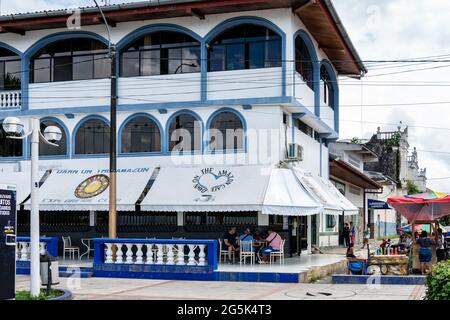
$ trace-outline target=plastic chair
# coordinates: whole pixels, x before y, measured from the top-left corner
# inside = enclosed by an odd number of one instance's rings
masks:
[[[284,251],[285,241],[284,238],[281,242],[280,250],[279,251],[275,251],[271,252],[270,251],[269,262],[271,265],[274,261],[275,263],[275,258],[278,257],[280,261],[280,265],[285,263],[284,262],[285,256]]]
[[[250,258],[250,265],[252,266],[255,262],[255,251],[253,245],[253,241],[241,241],[240,244],[240,250],[239,255],[240,253],[240,260],[239,262],[241,265],[243,260],[245,265],[247,258]]]
[[[66,237],[62,236],[63,244],[63,260],[65,260],[66,254],[66,252],[69,253],[69,258],[72,258],[70,259],[75,260],[75,253],[77,253],[78,257],[79,260],[80,258],[80,248],[75,246],[72,246],[71,239],[70,235]]]

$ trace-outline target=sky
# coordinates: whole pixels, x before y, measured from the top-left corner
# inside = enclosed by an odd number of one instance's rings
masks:
[[[450,192],[450,103],[450,22],[450,1],[436,0],[334,0],[333,2],[362,60],[366,61],[369,72],[361,81],[347,78],[340,78],[340,138],[369,138],[380,126],[382,131],[395,131],[400,121],[409,127],[409,145],[417,148],[420,167],[427,168],[428,187],[435,190]],[[1,14],[92,5],[93,0],[1,0]],[[435,60],[445,60],[448,62],[432,63],[375,63],[369,61],[392,60],[410,60],[424,57]],[[110,0],[110,3],[134,2],[123,0]]]

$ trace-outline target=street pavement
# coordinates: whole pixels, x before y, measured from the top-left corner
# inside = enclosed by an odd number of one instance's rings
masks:
[[[423,299],[425,287],[412,285],[385,285],[373,286],[354,284],[338,284],[326,283],[304,284],[263,283],[252,282],[249,288],[249,283],[237,282],[217,282],[195,281],[163,280],[131,279],[91,278],[76,279],[72,278],[60,278],[61,283],[57,287],[69,289],[73,294],[73,300],[151,300],[155,299],[168,300],[209,300],[213,299],[226,300],[329,300],[416,300]],[[29,276],[17,276],[16,290],[25,290],[29,288]]]

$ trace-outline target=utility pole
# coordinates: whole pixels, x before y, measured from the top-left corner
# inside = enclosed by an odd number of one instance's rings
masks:
[[[109,198],[109,223],[108,234],[109,238],[117,238],[117,208],[116,204],[117,194],[116,190],[117,188],[117,181],[116,177],[117,165],[116,139],[117,115],[117,88],[116,65],[117,60],[116,55],[116,47],[111,41],[111,34],[108,22],[101,8],[96,0],[93,0],[99,11],[103,19],[108,35],[108,49],[111,66],[111,72],[110,76],[111,82],[110,113],[110,175]],[[105,6],[108,2],[105,0]]]

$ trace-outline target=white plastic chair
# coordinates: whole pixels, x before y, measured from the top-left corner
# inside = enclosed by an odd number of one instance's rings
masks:
[[[218,240],[219,242],[219,265],[222,261],[222,257],[226,258],[225,259],[224,261],[226,261],[226,259],[228,256],[228,250],[224,250],[223,247],[223,240],[219,238]],[[235,256],[233,253],[232,258],[233,263],[235,260]]]
[[[255,262],[255,251],[253,245],[253,241],[241,241],[240,244],[240,250],[239,255],[240,253],[240,260],[239,262],[241,265],[243,260],[245,265],[247,258],[250,258],[250,265],[252,266]]]
[[[280,250],[273,252],[275,251],[270,252],[269,261],[270,265],[271,264],[275,262],[275,258],[278,257],[280,262],[280,265],[285,263],[284,262],[285,256],[284,251],[285,241],[284,238],[281,242]]]
[[[63,260],[65,260],[66,254],[66,252],[69,253],[69,258],[72,258],[70,259],[75,260],[75,252],[78,256],[78,259],[80,259],[80,248],[75,246],[72,246],[71,241],[71,237],[69,236],[66,237],[62,236],[63,244]]]

